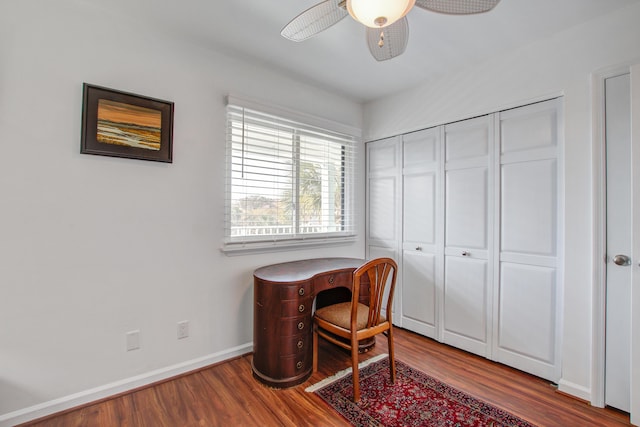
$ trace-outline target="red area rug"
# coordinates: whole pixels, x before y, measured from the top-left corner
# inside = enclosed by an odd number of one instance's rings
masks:
[[[390,379],[388,357],[360,368],[361,401],[355,405],[352,400],[352,378],[350,373],[320,388],[315,391],[325,402],[355,426],[411,427],[415,426],[462,427],[470,426],[477,427],[485,426],[498,427],[502,426],[535,427],[528,422],[445,384],[401,362],[396,360],[397,375],[395,384],[391,384]]]

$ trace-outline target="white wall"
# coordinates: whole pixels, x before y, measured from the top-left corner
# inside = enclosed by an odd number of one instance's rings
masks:
[[[640,62],[640,3],[634,5],[506,55],[498,57],[460,73],[365,106],[365,140],[372,140],[496,111],[553,96],[564,95],[565,119],[565,187],[563,200],[565,212],[564,230],[565,250],[564,275],[564,315],[562,379],[559,389],[591,401],[592,310],[593,204],[592,172],[591,73],[618,64]]]
[[[295,259],[328,256],[365,256],[363,236],[354,244],[321,249],[227,257],[219,251],[223,236],[225,125],[224,95],[231,92],[361,128],[363,107],[353,102],[252,64],[176,40],[96,6],[96,2],[76,0],[2,0],[0,8],[0,425],[18,422],[156,378],[252,350],[252,271],[258,266]],[[174,163],[168,164],[79,154],[83,81],[175,102]],[[141,350],[125,352],[125,332],[140,329]],[[357,206],[364,206],[363,155],[358,163]],[[177,341],[176,323],[189,319],[191,337]],[[364,235],[364,213],[358,212],[358,236]]]

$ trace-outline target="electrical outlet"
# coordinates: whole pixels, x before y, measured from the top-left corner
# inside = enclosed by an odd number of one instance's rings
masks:
[[[184,320],[186,321],[182,321],[178,322],[177,329],[177,338],[180,339],[187,338],[189,335],[189,320]]]
[[[135,330],[126,333],[126,350],[129,351],[135,350],[140,348],[139,337],[139,330]]]

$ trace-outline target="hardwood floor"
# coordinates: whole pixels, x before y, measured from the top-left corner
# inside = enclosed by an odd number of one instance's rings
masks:
[[[112,398],[29,423],[23,425],[48,427],[69,426],[171,426],[348,426],[349,424],[312,393],[305,393],[304,388],[348,366],[350,359],[347,353],[322,341],[319,356],[319,371],[303,384],[286,390],[275,390],[262,385],[251,376],[251,354]],[[611,409],[599,409],[559,393],[546,381],[445,345],[404,330],[395,328],[396,358],[467,393],[506,410],[539,426],[619,426],[630,425],[628,415]],[[386,339],[380,339],[373,350],[361,357],[361,361],[386,351]]]

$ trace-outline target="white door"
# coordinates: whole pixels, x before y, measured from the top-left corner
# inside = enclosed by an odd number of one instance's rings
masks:
[[[631,301],[632,306],[631,331],[631,397],[630,422],[636,425],[640,425],[640,263],[638,259],[640,255],[640,129],[640,64],[631,68],[631,100],[632,122],[632,167],[633,197],[632,213],[633,222],[632,226],[633,234],[633,253],[635,257],[632,270],[632,294]]]
[[[606,315],[605,404],[627,412],[630,412],[631,314],[631,248],[632,242],[631,225],[631,125],[630,74],[626,74],[605,79],[606,151],[606,203],[607,207],[606,232]]]
[[[401,177],[400,173],[401,159],[399,138],[393,137],[366,144],[367,175],[366,196],[367,200],[366,219],[366,245],[366,257],[370,259],[380,257],[389,257],[393,259],[400,265],[398,246],[401,238],[401,208],[400,204],[401,192]],[[397,277],[393,311],[395,315],[393,319],[395,324],[399,323],[400,318],[397,314],[401,305],[401,298],[396,298],[401,289],[398,285],[401,281],[401,277]]]
[[[438,340],[438,302],[440,298],[442,278],[442,210],[440,176],[440,127],[403,135],[403,223],[402,288],[402,327]]]
[[[485,357],[490,357],[492,284],[493,278],[489,255],[492,251],[492,201],[494,185],[492,172],[493,128],[491,116],[484,116],[445,126],[444,140],[445,160],[445,247],[442,331],[443,342]]]
[[[560,307],[558,303],[561,291],[558,269],[559,246],[558,242],[559,204],[559,184],[558,157],[561,123],[560,98],[504,111],[499,114],[500,148],[499,245],[498,274],[494,310],[494,346],[495,360],[555,382],[560,379],[560,358],[558,352],[560,333]]]

